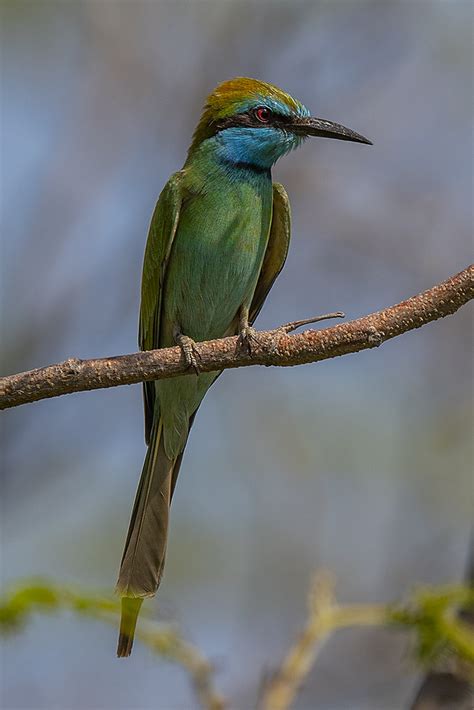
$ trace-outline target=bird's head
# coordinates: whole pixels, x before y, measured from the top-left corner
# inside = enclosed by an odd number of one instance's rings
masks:
[[[238,77],[220,84],[208,97],[199,123],[194,134],[188,156],[188,160],[205,141],[212,141],[219,158],[231,164],[256,166],[265,169],[269,168],[282,156],[298,146],[307,136],[318,136],[362,143],[371,144],[369,140],[355,132],[339,124],[311,116],[307,108],[297,100],[273,85],[255,79]]]

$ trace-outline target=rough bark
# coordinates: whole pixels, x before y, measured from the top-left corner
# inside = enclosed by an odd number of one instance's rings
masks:
[[[289,334],[294,323],[276,330],[259,332],[257,345],[249,352],[240,345],[237,337],[230,337],[198,344],[200,359],[199,365],[202,372],[255,365],[290,366],[319,361],[380,346],[384,342],[433,321],[454,313],[474,297],[474,264],[430,289],[393,306],[358,319],[322,330],[310,330],[294,335]],[[80,360],[73,357],[62,363],[0,378],[0,410],[23,404],[70,393],[129,384],[187,374],[194,376],[187,368],[180,349],[175,347],[99,359]]]

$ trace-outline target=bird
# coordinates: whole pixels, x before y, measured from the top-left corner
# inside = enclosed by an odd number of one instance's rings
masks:
[[[271,169],[277,160],[302,144],[307,137],[318,136],[371,145],[371,141],[352,130],[331,121],[313,117],[302,103],[271,83],[247,77],[237,77],[220,83],[208,96],[182,169],[170,176],[157,201],[151,221],[143,263],[139,325],[139,346],[142,351],[179,345],[190,374],[143,384],[146,454],[129,525],[116,588],[121,598],[121,617],[117,655],[124,658],[131,653],[138,615],[144,598],[155,595],[161,580],[166,556],[170,506],[189,433],[201,400],[221,372],[199,372],[199,342],[238,334],[240,346],[251,350],[259,340],[253,324],[285,262],[290,240],[290,205],[284,186],[272,182]]]

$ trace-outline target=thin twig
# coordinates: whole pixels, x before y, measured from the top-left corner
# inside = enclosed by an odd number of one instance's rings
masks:
[[[455,611],[461,606],[465,614],[474,615],[474,591],[463,585],[451,585],[418,590],[405,604],[389,605],[371,604],[339,605],[334,598],[332,578],[326,573],[316,575],[310,592],[308,618],[304,628],[295,641],[278,669],[264,686],[258,706],[260,710],[288,710],[303,682],[310,672],[325,639],[335,631],[356,626],[390,625],[417,633],[419,663],[436,663],[448,657],[455,666],[459,677],[467,687],[474,674],[474,635],[468,624],[456,618]],[[66,609],[117,625],[120,606],[118,600],[94,596],[45,581],[36,582],[26,581],[0,597],[0,634],[17,630],[33,612],[49,613]],[[174,626],[155,623],[143,613],[137,631],[137,637],[155,653],[176,663],[186,670],[201,706],[205,710],[225,710],[229,705],[214,687],[212,666],[199,649],[182,638]]]
[[[68,609],[80,614],[95,618],[117,626],[120,613],[120,600],[91,595],[42,580],[23,583],[0,597],[0,631],[6,632],[14,630],[24,623],[29,615],[35,612],[49,613]],[[136,632],[137,637],[156,654],[164,657],[182,667],[188,674],[195,693],[203,710],[225,710],[227,704],[223,697],[214,687],[212,665],[197,647],[184,640],[174,626],[156,623],[143,615]]]
[[[426,644],[426,625],[434,632],[432,643],[440,649],[448,647],[455,655],[456,662],[468,678],[474,671],[474,636],[468,626],[454,617],[453,610],[460,602],[465,604],[466,608],[472,610],[474,599],[473,591],[461,586],[457,586],[426,590],[416,593],[412,602],[401,606],[373,604],[339,605],[335,600],[333,578],[326,573],[318,573],[314,578],[310,593],[308,617],[305,625],[278,668],[263,686],[258,706],[259,710],[289,710],[302,684],[309,674],[324,643],[335,631],[358,626],[400,626],[418,631],[419,639],[423,638]]]
[[[435,667],[429,669],[418,690],[409,710],[441,710],[446,707],[446,699],[449,698],[450,703],[459,710],[472,710],[474,694],[474,670],[466,673],[465,662],[460,661],[458,656],[445,655]],[[457,615],[464,623],[466,627],[461,627],[461,636],[458,629],[454,629],[454,642],[461,640],[462,647],[471,654],[472,665],[474,666],[474,641],[472,635],[474,628],[474,610],[469,603],[461,599],[457,609]],[[465,583],[474,595],[474,530],[472,530],[469,544],[468,561],[465,577]],[[448,637],[453,641],[453,630],[448,628]],[[470,627],[471,637],[467,634]]]
[[[197,647],[183,640],[175,630],[171,629],[167,637],[163,640],[163,631],[159,626],[154,629],[149,621],[145,626],[139,626],[136,633],[137,637],[145,644],[157,652],[167,656],[186,669],[190,676],[193,688],[202,708],[206,710],[225,710],[227,703],[214,687],[213,682],[213,668],[211,663],[205,658]]]
[[[249,352],[240,346],[238,337],[230,337],[198,344],[200,371],[205,372],[255,365],[269,365],[290,366],[319,361],[375,347],[392,338],[454,313],[474,297],[474,264],[463,271],[428,290],[398,304],[362,318],[319,331],[311,330],[291,336],[281,329],[258,333],[258,345]],[[0,378],[0,410],[23,404],[70,393],[173,377],[185,374],[191,376],[179,347],[169,348],[107,358],[86,360],[72,358],[62,363]]]
[[[307,622],[277,670],[267,682],[263,689],[259,704],[259,710],[287,710],[295,698],[301,685],[315,663],[318,653],[329,636],[338,628],[362,625],[372,625],[387,624],[387,607],[374,605],[358,605],[339,607],[334,600],[334,584],[332,578],[326,573],[319,573],[314,577],[309,597],[309,610]]]

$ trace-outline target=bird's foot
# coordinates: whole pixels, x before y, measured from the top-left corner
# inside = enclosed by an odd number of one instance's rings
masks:
[[[322,315],[307,319],[290,322],[275,329],[270,348],[270,353],[274,354],[278,351],[278,347],[280,340],[283,335],[287,335],[300,327],[307,325],[316,323],[325,320],[345,317],[344,313],[340,311]]]
[[[257,336],[258,331],[250,325],[244,325],[240,330],[238,342],[239,346],[245,349],[248,354],[250,354],[261,344],[261,340]]]
[[[190,337],[176,331],[174,336],[176,344],[180,347],[187,366],[189,368],[193,368],[196,374],[200,373],[199,361],[202,359],[195,341]]]

